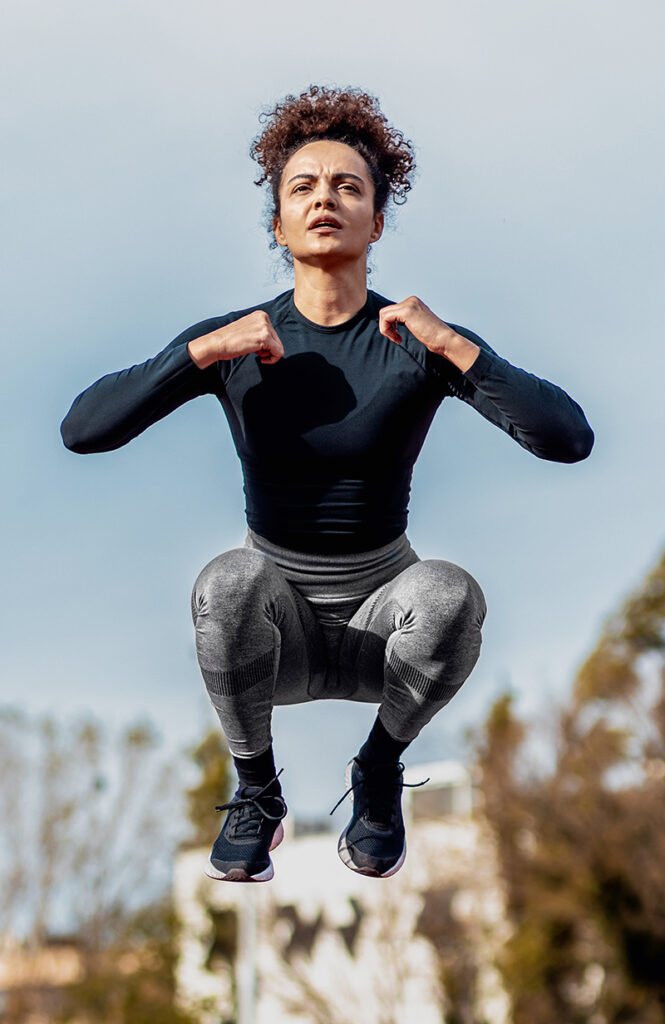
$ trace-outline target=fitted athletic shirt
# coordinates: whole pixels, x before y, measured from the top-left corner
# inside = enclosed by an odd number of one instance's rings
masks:
[[[378,322],[379,309],[393,303],[370,290],[365,305],[349,320],[336,326],[320,326],[298,312],[292,289],[267,302],[198,323],[182,333],[153,359],[101,378],[75,400],[60,429],[66,446],[79,454],[117,449],[188,400],[204,394],[215,394],[224,409],[242,466],[248,527],[267,541],[298,551],[339,554],[369,551],[390,543],[406,530],[412,471],[437,408],[449,395],[465,401],[535,456],[557,462],[575,462],[589,455],[594,436],[579,405],[558,387],[508,363],[471,330],[451,324],[455,331],[482,349],[472,367],[463,373],[443,357],[432,353],[402,325],[397,327],[403,340],[399,345],[380,334]],[[263,364],[255,353],[198,368],[187,352],[187,343],[257,310],[266,311],[284,347],[284,357],[274,364]]]

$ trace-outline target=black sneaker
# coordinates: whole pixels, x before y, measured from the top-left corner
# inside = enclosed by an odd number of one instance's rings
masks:
[[[284,836],[282,821],[288,810],[282,797],[265,793],[272,781],[265,786],[240,786],[231,801],[215,808],[219,811],[228,810],[228,814],[219,835],[214,843],[206,873],[209,877],[220,880],[251,882],[268,881],[274,876],[274,869],[269,855],[281,842]]]
[[[401,808],[404,766],[401,762],[367,767],[355,758],[347,765],[346,776],[347,793],[354,807],[351,820],[339,839],[338,852],[343,863],[352,870],[371,877],[388,877],[396,873],[404,862],[406,854],[405,832]]]

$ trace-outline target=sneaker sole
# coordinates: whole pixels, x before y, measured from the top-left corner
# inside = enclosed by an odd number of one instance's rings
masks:
[[[274,875],[274,867],[270,857],[268,867],[255,875],[248,874],[246,870],[238,867],[222,872],[209,861],[204,873],[211,879],[239,882],[263,882],[271,880]],[[284,839],[284,830],[281,820],[272,839],[269,849],[271,853]]]
[[[360,867],[353,862],[351,852],[346,840],[350,826],[347,827],[340,837],[338,844],[338,854],[345,866],[354,871],[368,877],[385,878],[392,876],[402,867],[406,856],[406,840],[405,840],[402,852],[395,864],[384,873],[374,870]],[[345,788],[350,789],[352,782],[352,762],[347,765],[345,772]],[[354,799],[354,793],[352,789],[347,795],[353,807]]]
[[[399,871],[405,861],[406,853],[406,841],[401,854],[396,863],[388,870],[382,873],[376,870],[360,867],[353,862],[351,853],[346,841],[348,827],[340,837],[338,844],[338,854],[344,865],[350,869],[367,877],[384,878],[390,877]]]

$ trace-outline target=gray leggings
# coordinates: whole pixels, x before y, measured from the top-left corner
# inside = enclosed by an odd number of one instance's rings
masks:
[[[281,548],[250,532],[244,548],[234,549],[214,558],[199,575],[191,596],[198,660],[212,704],[216,709],[232,755],[247,758],[261,753],[270,746],[272,707],[321,699],[342,699],[380,704],[379,717],[390,735],[405,743],[414,739],[425,724],[452,698],[473,669],[479,654],[486,601],[478,584],[464,569],[443,560],[419,560],[405,536],[377,551],[341,556],[310,555]]]

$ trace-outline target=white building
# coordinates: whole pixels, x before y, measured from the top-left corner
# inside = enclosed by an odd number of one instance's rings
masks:
[[[177,970],[179,998],[203,1024],[380,1024],[445,1024],[447,1008],[472,1013],[475,1024],[509,1024],[509,1007],[494,961],[509,932],[492,843],[481,816],[474,811],[473,786],[468,772],[456,762],[440,762],[407,769],[405,783],[430,778],[424,786],[404,791],[408,851],[404,868],[389,879],[371,879],[348,870],[337,857],[335,833],[295,823],[273,855],[276,876],[270,883],[249,885],[211,881],[203,873],[209,850],[188,850],[177,858],[175,873],[175,904],[181,924],[181,949]]]

